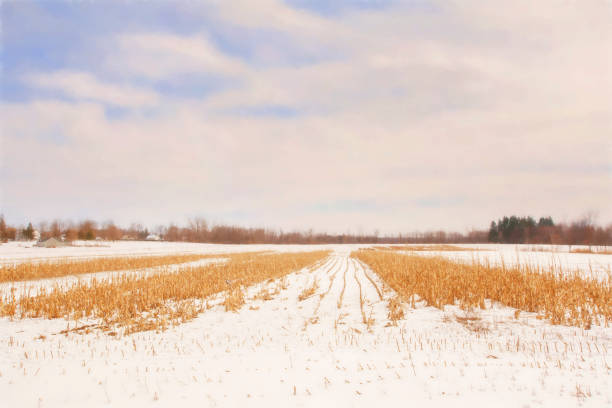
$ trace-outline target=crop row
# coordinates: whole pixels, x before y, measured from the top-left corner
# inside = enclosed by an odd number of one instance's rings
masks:
[[[469,263],[461,263],[438,257],[426,257],[389,251],[369,249],[353,252],[352,256],[364,262],[375,272],[405,301],[409,302],[414,306],[415,296],[432,306],[443,309],[445,305],[457,305],[466,310],[486,307],[485,299],[518,309],[517,316],[520,311],[533,312],[540,318],[548,319],[552,323],[590,328],[593,323],[608,326],[612,321],[612,287],[610,277],[604,280],[583,276],[577,272],[571,273],[556,270],[539,268],[528,264],[514,266],[482,264],[476,261]]]
[[[40,289],[36,294],[17,297],[10,295],[0,301],[0,315],[16,319],[40,317],[44,318],[95,319],[99,321],[99,327],[108,331],[123,329],[126,333],[156,329],[163,329],[192,319],[206,309],[208,297],[226,291],[226,303],[242,292],[242,288],[267,280],[280,278],[292,272],[316,263],[329,255],[327,251],[314,252],[275,254],[231,254],[225,264],[209,264],[201,266],[184,266],[173,272],[160,272],[150,275],[120,275],[101,280],[95,279],[85,282],[76,282],[65,288]]]
[[[105,257],[81,260],[66,259],[38,262],[27,262],[15,264],[0,265],[0,283],[54,278],[71,275],[78,275],[99,272],[104,272],[139,269],[163,266],[197,261],[202,259],[223,257],[226,255],[212,254],[178,254],[173,255],[130,257]]]

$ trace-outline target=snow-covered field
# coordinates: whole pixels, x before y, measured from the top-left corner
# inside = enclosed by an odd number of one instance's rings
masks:
[[[608,254],[586,253],[578,253],[570,252],[570,247],[565,245],[526,245],[482,244],[474,245],[461,244],[453,246],[474,249],[470,251],[419,251],[417,255],[426,256],[442,256],[453,260],[465,262],[477,262],[495,264],[503,263],[509,266],[520,264],[526,264],[570,272],[579,271],[586,276],[595,276],[601,278],[605,278],[612,274],[612,255]],[[611,247],[594,247],[594,250],[604,251],[602,250],[612,251]],[[582,246],[571,246],[572,250],[589,248]]]
[[[267,251],[292,252],[312,251],[331,248],[331,245],[229,245],[174,242],[137,241],[74,241],[72,246],[57,248],[46,248],[36,247],[34,241],[27,242],[11,242],[0,245],[0,263],[15,263],[35,260],[70,259],[84,259],[96,257],[134,256],[180,254],[204,254]]]
[[[269,301],[254,299],[263,287],[279,287],[278,280],[249,288],[247,304],[237,313],[225,312],[221,306],[214,306],[193,321],[160,333],[146,332],[116,338],[97,332],[88,334],[64,333],[68,321],[35,319],[15,321],[0,319],[0,407],[154,407],[311,406],[324,407],[419,406],[570,407],[578,406],[599,407],[612,406],[612,328],[594,327],[589,330],[547,324],[527,312],[514,319],[514,309],[498,305],[470,314],[449,306],[444,311],[418,304],[416,309],[405,307],[405,318],[396,326],[389,325],[386,302],[394,294],[365,266],[348,256],[358,246],[332,245],[333,255],[315,271],[305,269],[288,276],[283,289]],[[204,253],[263,250],[301,251],[322,248],[318,246],[240,246],[132,242],[111,244],[107,247],[74,247],[58,249],[24,248],[15,243],[0,245],[0,258],[11,262],[33,258],[109,256],[121,254]],[[587,268],[594,263],[609,271],[612,255],[533,253],[525,253],[545,265],[553,255],[570,268]],[[489,247],[489,257],[502,257],[508,262],[520,252],[514,247]],[[319,286],[314,295],[300,302],[298,296],[316,280]],[[473,252],[443,252],[443,256],[472,257]]]

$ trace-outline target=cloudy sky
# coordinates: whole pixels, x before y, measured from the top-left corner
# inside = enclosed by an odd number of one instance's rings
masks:
[[[612,9],[611,1],[435,1],[220,0],[216,1],[145,1],[114,2],[2,1],[2,127],[0,174],[0,205],[8,222],[20,223],[54,218],[112,220],[124,225],[134,221],[154,225],[201,215],[214,222],[338,232],[394,232],[443,228],[453,230],[487,227],[490,220],[508,214],[550,215],[562,222],[593,212],[601,223],[612,222]]]

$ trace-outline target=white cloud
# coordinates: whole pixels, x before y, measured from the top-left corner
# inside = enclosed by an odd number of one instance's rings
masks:
[[[94,75],[85,72],[67,71],[56,71],[45,73],[33,73],[24,75],[24,79],[29,85],[42,88],[59,91],[66,95],[76,99],[82,99],[96,101],[111,105],[130,107],[140,107],[149,105],[153,105],[159,102],[159,98],[157,94],[150,90],[137,88],[126,84],[120,85],[114,83],[104,82],[97,79]]]
[[[275,0],[261,0],[256,3],[245,0],[238,0],[231,3],[220,0],[210,2],[212,6],[208,11],[215,13],[216,17],[226,22],[245,27],[280,31],[287,34],[307,35],[322,38],[329,38],[330,31],[334,31],[338,34],[338,25],[331,20],[317,16],[309,12],[292,8],[281,1]]]

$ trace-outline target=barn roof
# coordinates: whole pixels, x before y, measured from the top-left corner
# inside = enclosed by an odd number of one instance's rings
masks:
[[[40,247],[45,247],[49,248],[66,246],[66,243],[57,239],[53,237],[43,241],[41,241],[36,245]]]

